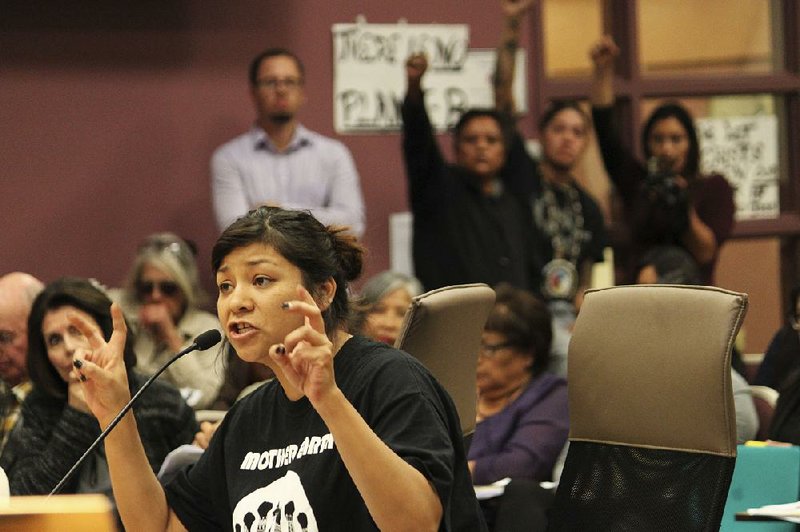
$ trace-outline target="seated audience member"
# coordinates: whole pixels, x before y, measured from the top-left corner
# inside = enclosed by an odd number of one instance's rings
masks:
[[[700,284],[701,274],[694,259],[687,251],[679,247],[664,246],[652,248],[644,255],[638,269],[637,278],[637,284],[671,284],[694,285]],[[749,385],[744,378],[733,366],[731,372],[734,403],[736,413],[737,443],[743,443],[755,437],[759,427],[758,418]]]
[[[768,433],[768,438],[773,441],[790,443],[794,445],[800,445],[800,368],[796,368],[784,379]]]
[[[92,337],[110,339],[112,330],[111,300],[91,280],[64,278],[50,284],[35,298],[28,323],[28,366],[33,388],[22,405],[20,422],[12,433],[0,459],[0,464],[8,474],[12,495],[48,494],[99,435],[111,418],[98,421],[90,410],[91,398],[86,395],[73,370],[92,353]],[[142,457],[144,466],[153,471],[157,471],[166,455],[177,446],[191,441],[197,427],[193,411],[171,385],[156,380],[134,406],[133,411],[143,444]],[[104,446],[99,446],[65,485],[62,493],[104,493],[111,497],[111,485]],[[146,379],[133,371],[135,356],[132,347],[134,338],[130,337],[120,345],[119,371],[126,376],[130,391],[138,389]],[[70,322],[71,316],[81,316],[84,327],[80,330]]]
[[[791,306],[787,322],[775,335],[769,345],[755,380],[755,384],[772,387],[780,393],[769,430],[768,435],[771,440],[800,445],[800,343],[798,339],[800,328],[797,321],[800,316],[800,287],[796,287],[791,291],[790,302]]]
[[[27,322],[33,301],[44,285],[37,279],[27,273],[13,272],[0,277],[0,384],[2,391],[0,398],[0,453],[6,443],[8,438],[18,419],[21,405],[31,389],[31,383],[28,377],[27,364],[28,341],[27,336]]]
[[[800,368],[800,322],[800,287],[796,287],[791,291],[790,300],[790,310],[787,315],[787,321],[776,333],[771,340],[754,380],[754,384],[767,386],[780,391],[785,387],[785,382],[790,375]]]
[[[506,282],[520,288],[533,289],[533,264],[530,215],[524,201],[505,190],[499,176],[507,154],[501,114],[491,109],[473,109],[463,113],[454,127],[455,164],[448,164],[441,153],[425,105],[422,83],[428,64],[425,54],[414,54],[406,61],[407,91],[402,107],[403,129],[403,153],[408,183],[409,202],[413,215],[413,233],[412,250],[415,272],[426,290],[452,285],[480,282],[493,286],[501,282]]]
[[[794,445],[800,445],[800,367],[791,372],[784,380],[768,433],[768,437],[770,441],[790,443]]]
[[[642,146],[647,162],[637,160],[629,146],[622,145],[614,114],[613,63],[620,50],[609,37],[604,37],[590,50],[594,71],[592,93],[593,116],[599,145],[606,169],[618,192],[624,206],[626,222],[632,234],[631,259],[625,262],[626,272],[634,280],[636,265],[649,247],[656,246],[678,246],[686,250],[698,266],[701,284],[711,285],[720,249],[733,229],[735,207],[732,187],[721,174],[701,174],[699,142],[691,114],[678,102],[668,102],[658,106],[646,120],[642,129]]]
[[[452,400],[423,366],[412,357],[386,345],[350,335],[345,329],[349,310],[347,286],[362,270],[362,251],[353,237],[339,228],[324,226],[308,213],[263,206],[238,219],[219,236],[211,256],[218,289],[217,310],[228,340],[242,359],[268,365],[277,377],[232,406],[197,463],[162,487],[147,464],[133,418],[125,417],[105,442],[116,500],[125,527],[130,530],[294,529],[299,530],[398,530],[485,531],[469,476],[458,419]],[[104,426],[130,397],[125,372],[119,369],[126,329],[120,311],[114,307],[114,333],[108,342],[92,336],[91,353],[78,370],[83,391]],[[73,317],[74,326],[86,331],[86,323]]]
[[[496,305],[488,318],[483,332],[477,370],[478,403],[477,408],[477,423],[468,456],[474,484],[487,484],[506,477],[536,480],[549,480],[558,457],[567,440],[569,424],[566,380],[545,372],[548,362],[552,332],[550,315],[546,305],[530,293],[501,284],[497,289]]]
[[[197,335],[209,329],[220,328],[216,317],[200,308],[206,297],[199,284],[194,251],[184,240],[171,233],[159,233],[150,236],[140,246],[129,274],[122,300],[123,307],[132,321],[136,339],[134,347],[137,358],[136,370],[151,376],[178,351],[188,346]],[[182,358],[168,368],[161,377],[179,388],[186,398],[188,403],[196,409],[207,409],[214,401],[224,378],[224,372],[218,354],[220,349],[216,346],[204,351],[195,352]]]
[[[402,273],[390,271],[384,271],[372,277],[364,284],[355,304],[355,317],[352,329],[362,335],[392,345],[396,342],[402,323],[413,297],[422,293],[422,287],[418,280]]]

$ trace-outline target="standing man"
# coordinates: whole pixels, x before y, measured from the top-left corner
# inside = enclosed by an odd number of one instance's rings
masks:
[[[218,227],[221,231],[237,218],[258,205],[268,204],[290,209],[308,209],[321,223],[349,226],[352,233],[360,238],[364,231],[364,206],[358,175],[351,154],[341,142],[312,132],[301,125],[295,116],[305,102],[303,63],[293,52],[280,48],[271,48],[261,53],[252,61],[249,72],[250,90],[257,116],[254,128],[219,147],[211,158],[211,181],[213,206]]]
[[[27,372],[27,323],[33,302],[37,294],[43,289],[43,285],[39,280],[28,274],[19,272],[13,272],[0,277],[0,379],[2,379],[3,391],[0,401],[0,452],[4,446],[18,418],[20,407],[31,387]]]
[[[507,153],[500,114],[491,109],[473,109],[463,114],[454,128],[455,164],[447,164],[440,151],[425,106],[421,80],[427,68],[427,58],[422,54],[414,54],[407,60],[406,69],[408,88],[402,108],[403,126],[403,152],[407,175],[410,203],[413,214],[413,254],[415,273],[427,290],[455,284],[483,282],[493,286],[503,281],[521,289],[531,289],[530,223],[526,208],[506,191],[499,177]]]

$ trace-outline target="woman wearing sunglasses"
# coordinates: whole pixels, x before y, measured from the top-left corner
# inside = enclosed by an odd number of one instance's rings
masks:
[[[219,328],[218,320],[214,315],[199,308],[207,299],[199,285],[194,250],[183,240],[173,233],[159,233],[150,236],[140,245],[127,281],[122,302],[136,332],[135,351],[137,355],[137,369],[146,374],[153,374],[177,352],[188,345],[199,334],[211,328]],[[189,404],[196,409],[207,409],[215,400],[225,374],[218,362],[217,350],[213,348],[184,357],[167,369],[162,377],[179,388]]]

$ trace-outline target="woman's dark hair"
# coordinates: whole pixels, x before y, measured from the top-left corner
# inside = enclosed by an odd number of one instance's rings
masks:
[[[558,100],[550,103],[543,113],[540,117],[538,123],[538,128],[539,132],[543,132],[552,120],[561,112],[568,109],[576,111],[582,117],[587,130],[589,129],[590,121],[589,117],[577,101],[573,100]]]
[[[552,330],[551,315],[545,303],[527,291],[502,283],[495,288],[496,296],[496,303],[485,324],[484,330],[502,334],[513,347],[531,354],[533,358],[533,363],[530,370],[534,377],[545,371],[549,363],[552,338]]]
[[[653,155],[649,147],[649,140],[652,130],[656,123],[669,118],[674,118],[680,122],[684,129],[687,135],[689,146],[685,164],[681,174],[685,178],[690,179],[696,177],[699,172],[699,143],[693,119],[687,109],[677,102],[667,102],[656,108],[646,121],[642,131],[642,144],[645,156],[648,159]]]
[[[658,246],[652,248],[645,253],[639,262],[636,273],[637,278],[642,269],[652,265],[656,272],[658,284],[702,285],[702,280],[698,264],[689,252],[683,248],[675,246]]]
[[[28,320],[28,348],[27,365],[30,378],[34,385],[52,397],[63,400],[67,399],[67,384],[60,376],[48,358],[46,344],[42,330],[42,324],[46,314],[51,311],[68,306],[74,307],[90,315],[100,328],[105,340],[109,340],[113,331],[113,322],[110,309],[112,303],[96,281],[82,278],[62,278],[47,285],[34,301]],[[130,372],[137,362],[133,346],[133,335],[128,332],[124,349],[124,360],[126,368]]]
[[[361,273],[363,262],[363,249],[355,237],[348,233],[346,227],[324,226],[308,212],[263,206],[253,210],[233,222],[219,237],[212,250],[212,271],[216,273],[227,255],[235,249],[258,243],[270,246],[301,271],[303,284],[316,300],[322,284],[331,278],[336,282],[336,292],[330,305],[322,314],[327,334],[332,334],[335,328],[346,324],[349,313],[348,288],[349,282],[355,280]]]
[[[789,302],[789,306],[787,310],[787,316],[790,321],[794,320],[795,322],[800,321],[800,315],[797,315],[797,310],[798,298],[800,298],[800,286],[795,286],[790,293]]]

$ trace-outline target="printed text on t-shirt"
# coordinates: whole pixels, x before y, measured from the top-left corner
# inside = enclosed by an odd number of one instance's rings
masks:
[[[293,461],[307,455],[319,454],[324,451],[333,449],[334,442],[332,435],[329,433],[323,436],[306,437],[300,445],[292,444],[282,448],[271,449],[261,452],[247,452],[240,467],[243,470],[260,470],[277,468],[287,466]]]

